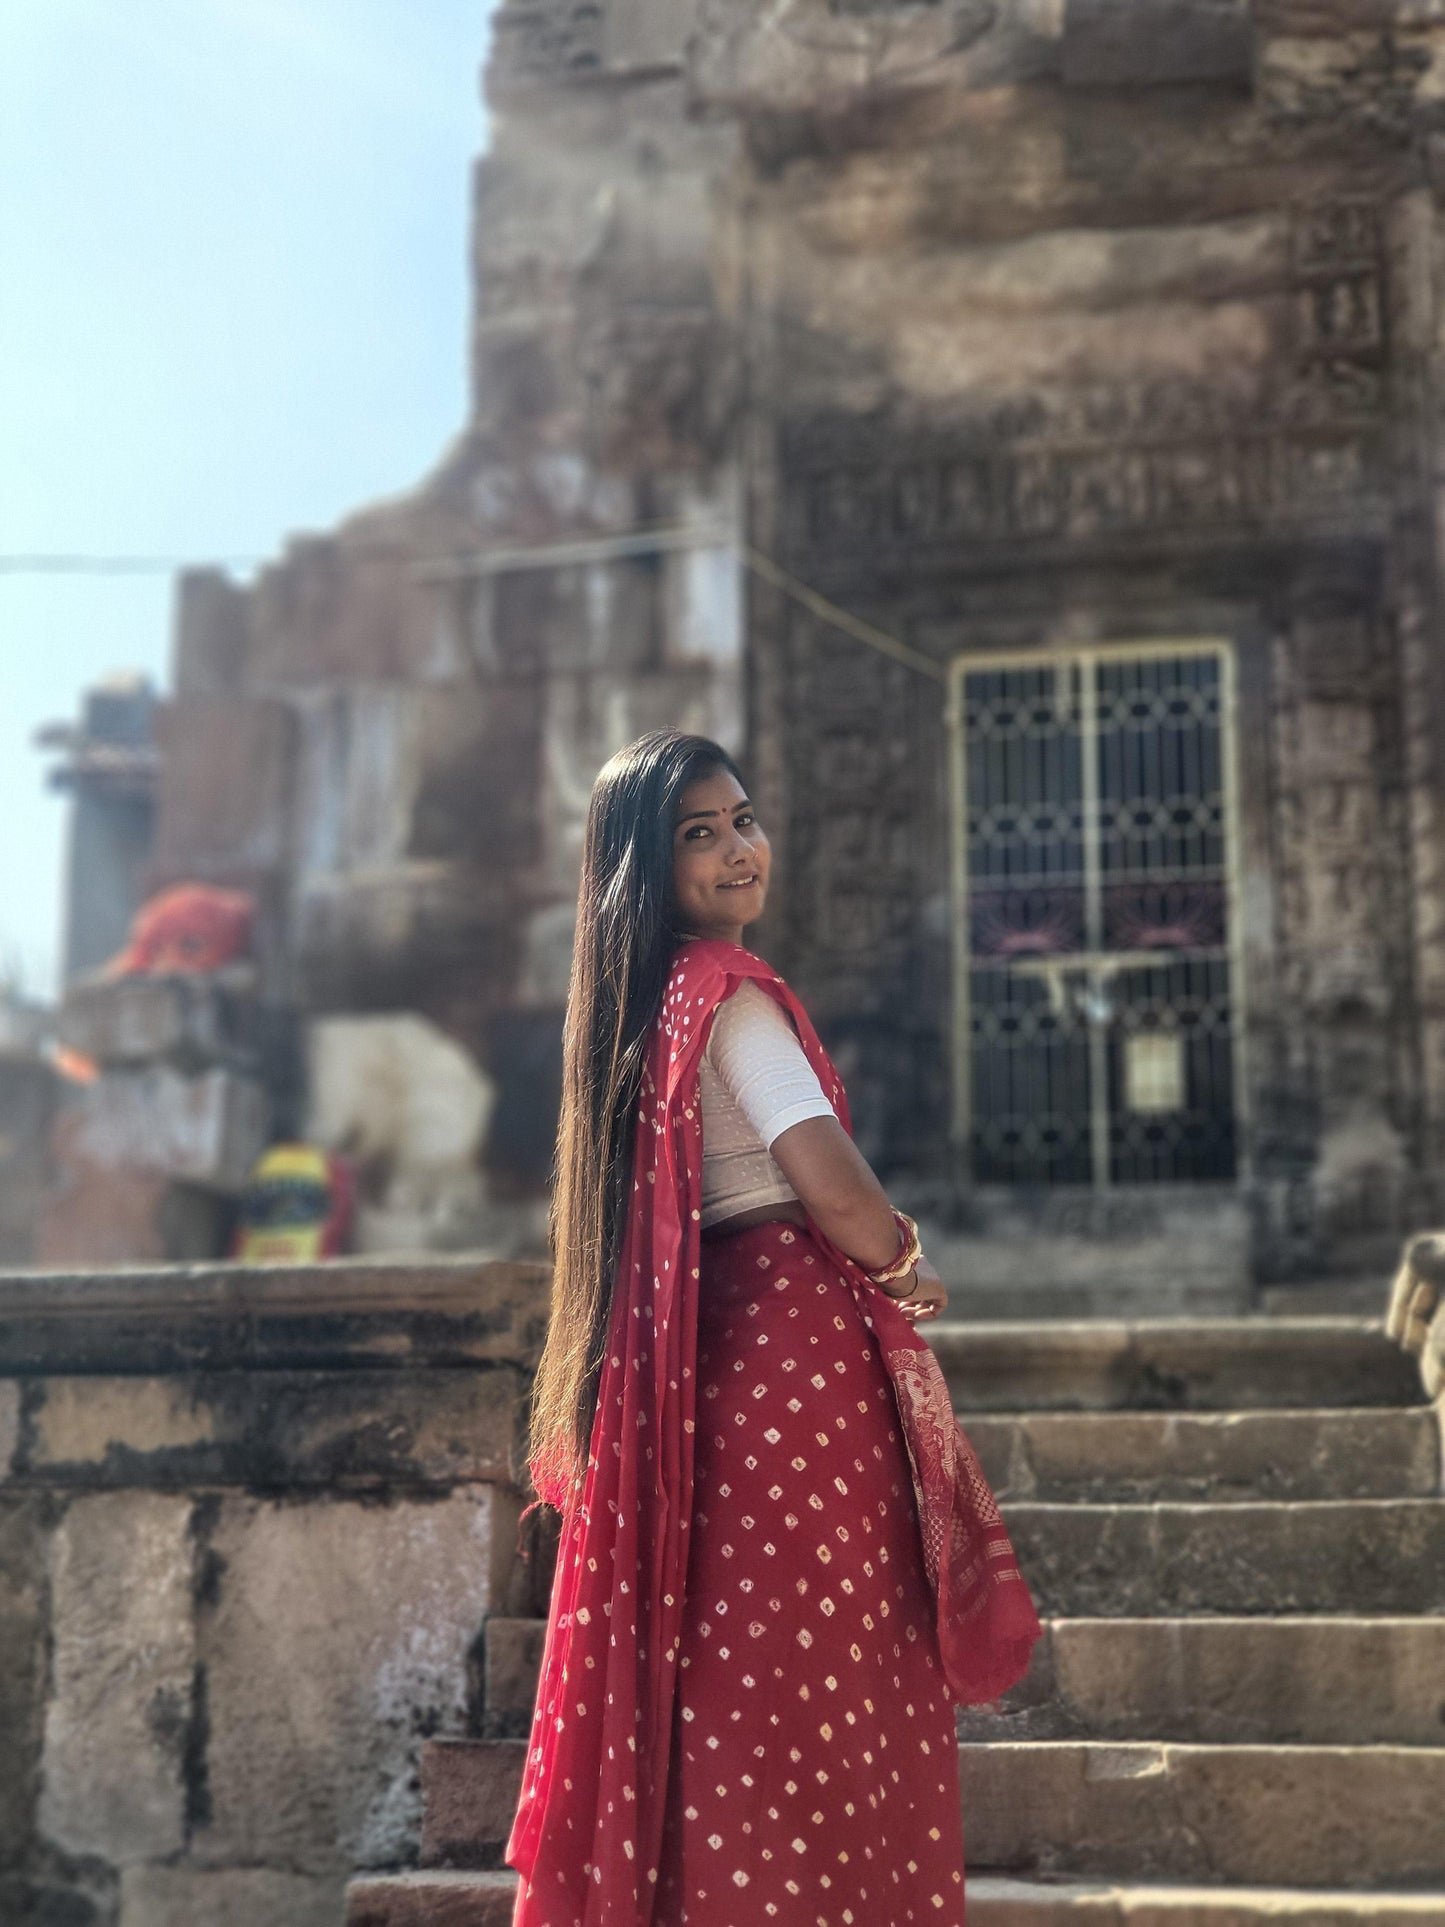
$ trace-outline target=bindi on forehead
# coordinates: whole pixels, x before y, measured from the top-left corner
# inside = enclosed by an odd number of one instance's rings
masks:
[[[694,810],[676,819],[678,826],[696,819],[708,819],[751,807],[747,798],[741,798],[728,806],[710,810]]]

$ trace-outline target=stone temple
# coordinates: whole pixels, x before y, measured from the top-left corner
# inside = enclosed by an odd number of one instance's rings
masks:
[[[493,15],[491,147],[477,170],[471,419],[421,488],[293,545],[249,586],[203,571],[181,582],[173,691],[114,685],[50,738],[76,802],[63,1042],[95,1075],[61,1104],[38,1269],[0,1273],[0,1921],[90,1927],[510,1927],[514,1886],[504,1867],[547,1623],[552,1536],[525,1504],[527,1397],[545,1327],[544,1217],[581,830],[593,773],[618,745],[660,723],[714,733],[739,755],[775,849],[776,890],[754,940],[803,994],[846,1079],[860,1140],[952,1289],[928,1340],[997,1494],[1048,1631],[1022,1687],[959,1718],[970,1927],[1419,1927],[1444,1921],[1445,1238],[1415,1238],[1384,1334],[1385,1264],[1445,1208],[1445,583],[1445,0],[502,0]],[[277,1129],[350,1147],[361,1178],[360,1256],[331,1265],[202,1263],[249,1161]],[[119,947],[134,894],[190,881],[247,889],[258,903],[256,955],[215,979],[87,977]],[[47,1092],[17,1070],[40,1016],[0,1011],[0,1263],[16,1264]]]
[[[492,144],[476,170],[471,418],[422,487],[291,546],[249,587],[204,570],[181,581],[173,693],[159,714],[150,883],[200,878],[251,888],[261,901],[262,997],[317,1025],[403,1011],[460,1051],[485,1100],[469,1205],[442,1240],[534,1251],[550,1156],[579,839],[592,774],[622,741],[664,722],[715,734],[741,757],[776,854],[776,897],[753,940],[799,988],[846,1075],[861,1145],[983,1308],[1029,1289],[1038,1308],[1242,1301],[1254,1283],[1378,1273],[1404,1231],[1438,1209],[1445,1162],[1445,717],[1438,419],[1445,394],[1445,13],[1431,0],[609,0],[504,0],[487,69]]]

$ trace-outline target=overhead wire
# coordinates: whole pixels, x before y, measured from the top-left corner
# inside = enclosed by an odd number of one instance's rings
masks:
[[[344,544],[339,552],[344,561],[403,563],[415,578],[432,581],[467,580],[534,568],[561,568],[689,550],[725,552],[756,577],[803,608],[820,621],[881,654],[935,680],[946,680],[945,667],[910,644],[840,605],[751,544],[737,541],[726,530],[664,525],[615,535],[558,542],[500,547],[433,558],[409,558],[398,545]],[[235,555],[200,564],[193,558],[153,555],[20,552],[0,554],[0,575],[86,576],[169,575],[200,567],[254,568],[276,558]]]

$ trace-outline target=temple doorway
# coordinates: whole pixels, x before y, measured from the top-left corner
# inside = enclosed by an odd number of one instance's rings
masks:
[[[954,1138],[979,1184],[1115,1186],[1234,1179],[1238,1160],[1238,959],[1236,938],[1232,656],[1226,643],[1097,647],[1044,655],[957,658],[952,665],[949,701],[954,943]]]

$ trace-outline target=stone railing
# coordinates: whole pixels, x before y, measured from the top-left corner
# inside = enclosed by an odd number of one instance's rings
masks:
[[[423,1738],[484,1731],[487,1619],[536,1613],[536,1575],[516,1554],[526,1397],[544,1326],[546,1267],[449,1259],[410,1264],[345,1262],[301,1268],[179,1267],[84,1276],[37,1272],[0,1276],[0,1846],[0,1920],[60,1917],[101,1927],[192,1927],[196,1921],[265,1921],[268,1927],[335,1927],[349,1875],[414,1860],[419,1827],[418,1754]]]

